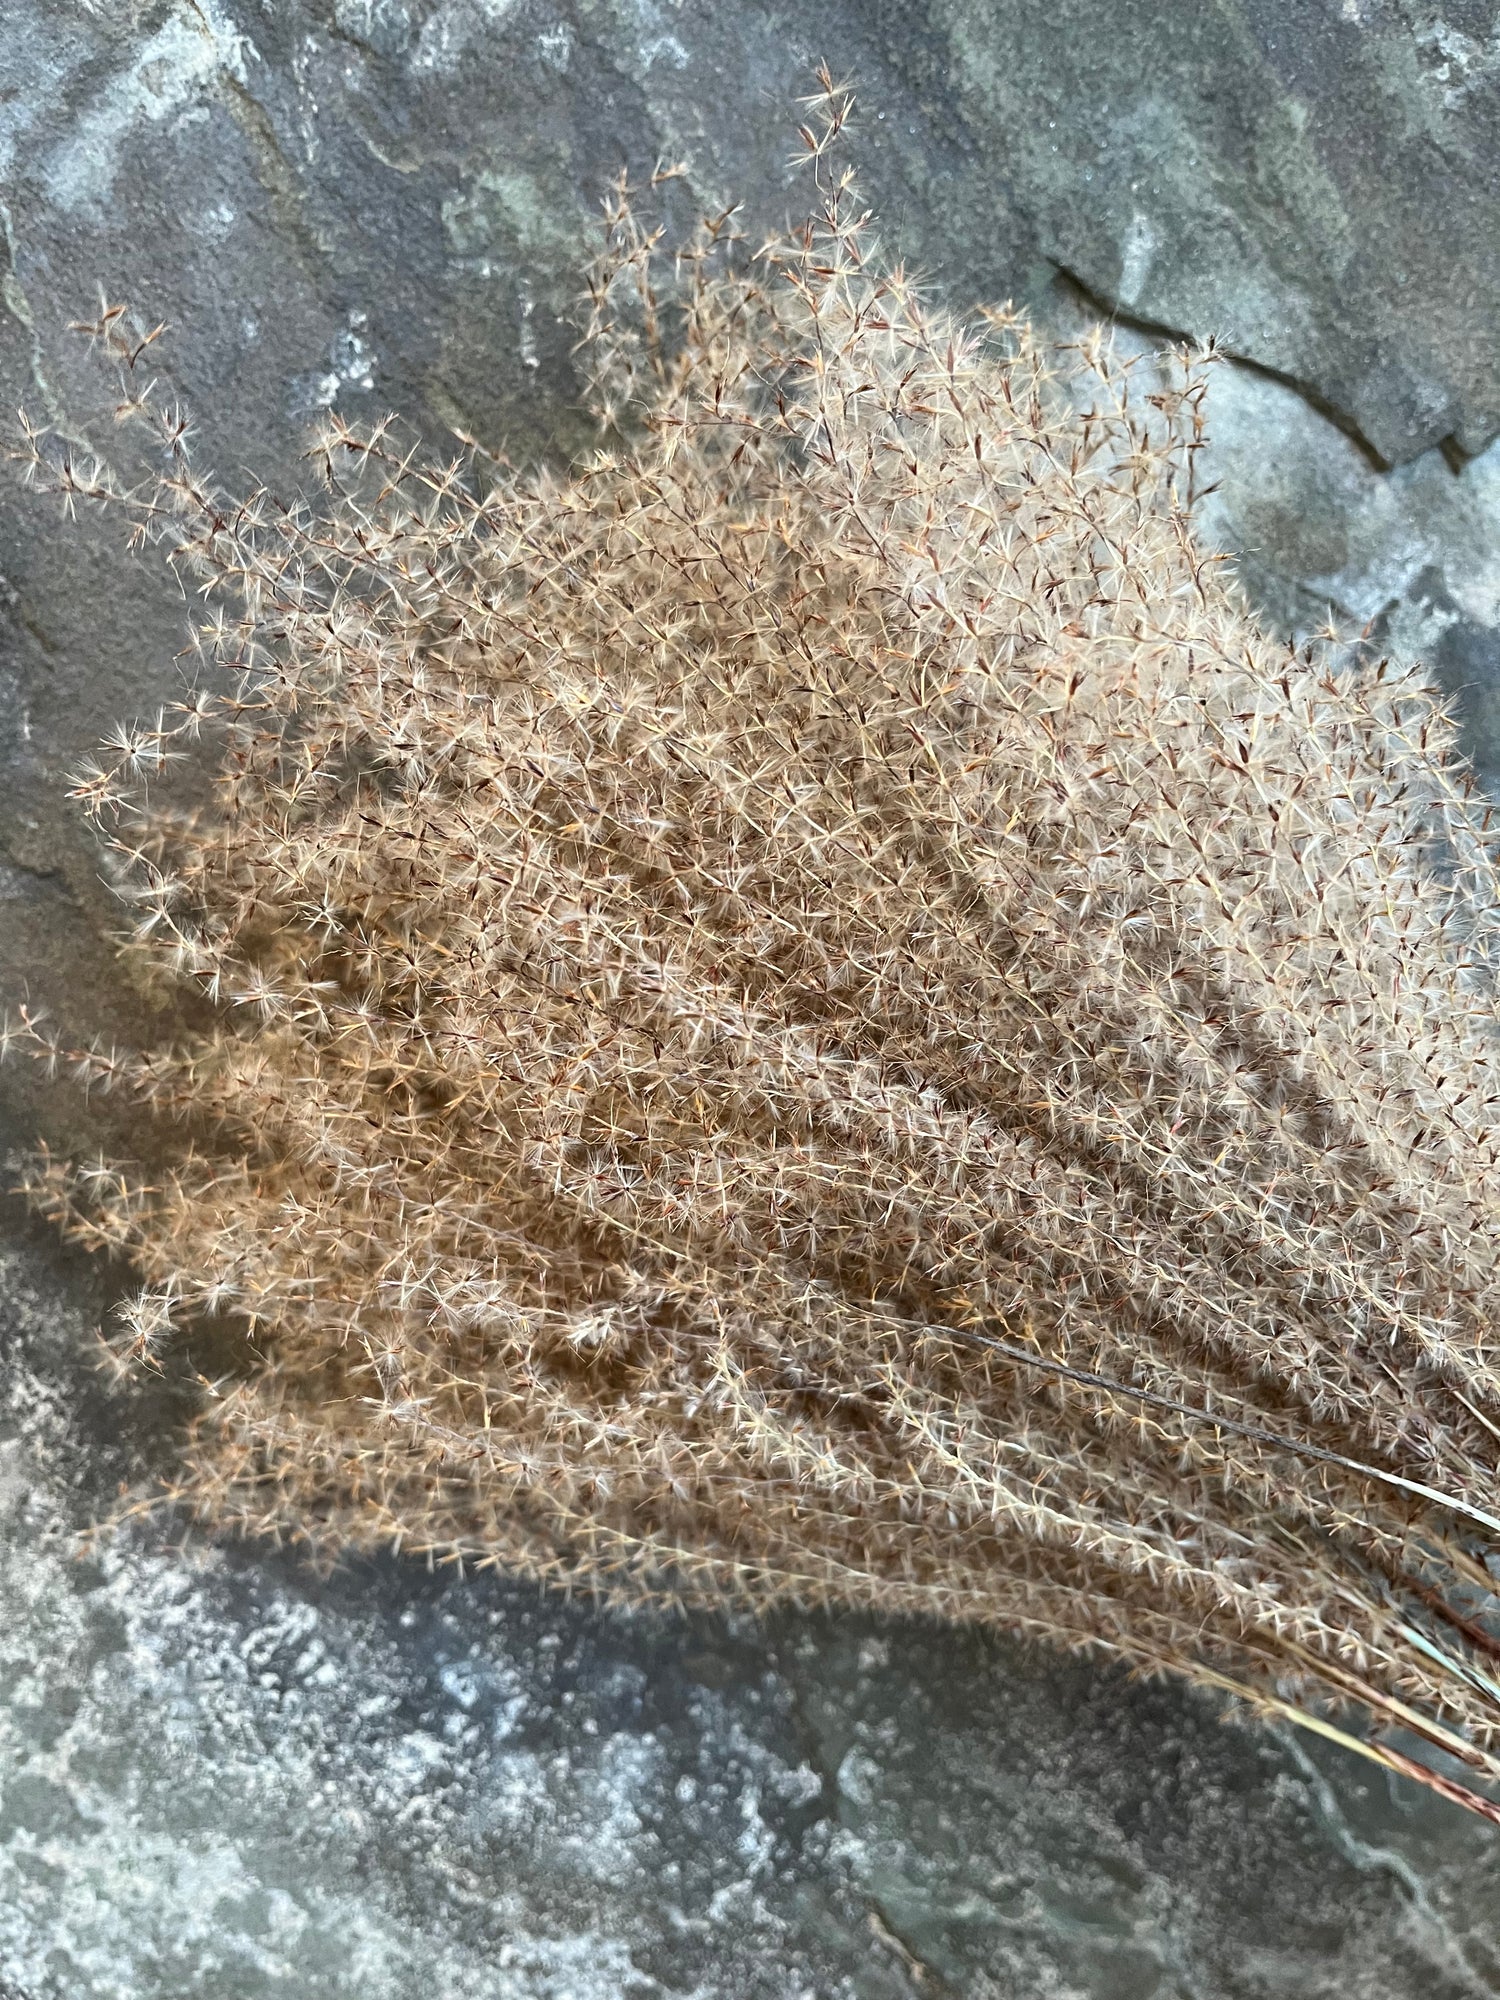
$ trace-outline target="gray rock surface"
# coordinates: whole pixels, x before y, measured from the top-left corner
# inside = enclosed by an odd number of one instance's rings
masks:
[[[1404,462],[1445,439],[1472,456],[1500,430],[1495,349],[1488,333],[1500,277],[1500,126],[1494,8],[1479,3],[1439,7],[1389,0],[1221,0],[1186,8],[1165,0],[1065,0],[1042,9],[1020,9],[1007,0],[939,0],[932,17],[943,25],[966,121],[983,151],[1006,164],[1006,178],[1046,254],[1108,303],[1161,326],[1220,336],[1230,351],[1294,383],[1385,462]]]
[[[0,2000],[223,2000],[359,1994],[366,2000],[754,2000],[1033,1995],[1082,2000],[1456,1997],[1500,1992],[1497,1837],[1474,1820],[1318,1747],[1223,1721],[1212,1701],[964,1634],[850,1619],[672,1625],[601,1615],[506,1585],[373,1562],[321,1579],[271,1550],[168,1546],[158,1526],[75,1556],[75,1530],[144,1466],[169,1466],[174,1393],[107,1394],[89,1359],[106,1283],[12,1219],[0,1248]],[[458,426],[517,455],[565,454],[580,441],[567,319],[600,189],[622,161],[688,160],[680,211],[743,197],[752,229],[791,209],[787,106],[820,53],[863,86],[856,155],[889,237],[956,303],[1017,296],[1060,325],[1118,306],[1124,342],[1149,348],[1155,328],[1219,335],[1237,356],[1212,383],[1214,494],[1204,517],[1275,624],[1292,631],[1337,615],[1430,662],[1454,692],[1480,769],[1500,783],[1500,425],[1495,10],[1374,0],[1053,0],[810,0],[793,12],[759,0],[9,0],[0,22],[0,400],[108,440],[109,388],[67,328],[102,286],[175,323],[160,368],[199,414],[204,459],[290,488],[311,418],[394,409],[434,442]],[[170,583],[128,559],[107,522],[61,532],[51,512],[0,482],[0,998],[27,990],[78,1028],[153,1026],[113,968],[97,861],[62,798],[67,770],[114,719],[171,696],[184,610]],[[2,1141],[97,1144],[99,1118],[10,1069],[0,1074]]]

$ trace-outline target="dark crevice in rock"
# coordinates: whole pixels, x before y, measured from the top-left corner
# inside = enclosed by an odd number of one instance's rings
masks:
[[[1482,454],[1482,450],[1470,450],[1463,445],[1455,434],[1451,434],[1439,441],[1437,447],[1449,469],[1457,475],[1461,475],[1472,461]]]
[[[228,72],[220,72],[226,106],[255,155],[261,183],[289,243],[310,279],[321,277],[333,247],[308,218],[302,192],[305,179],[288,155],[271,115],[245,84]]]
[[[1385,458],[1348,413],[1332,402],[1313,384],[1220,343],[1217,350],[1246,372],[1291,390],[1315,413],[1337,429],[1355,445],[1372,469],[1383,474],[1393,470],[1392,462]],[[1202,344],[1203,335],[1135,314],[1097,290],[1066,264],[1054,263],[1059,277],[1066,288],[1092,316],[1153,338],[1194,349]],[[1460,469],[1446,450],[1451,440],[1443,440],[1442,450],[1455,471]]]

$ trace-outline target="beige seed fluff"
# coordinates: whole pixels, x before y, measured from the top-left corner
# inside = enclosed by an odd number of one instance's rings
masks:
[[[168,472],[139,486],[35,433],[39,483],[125,509],[208,601],[200,689],[154,725],[122,730],[78,787],[116,850],[143,955],[217,1005],[214,1028],[142,1054],[76,1049],[24,1008],[9,1037],[139,1099],[178,1139],[170,1173],[39,1165],[30,1191],[80,1237],[131,1259],[143,1281],[118,1346],[145,1357],[205,1313],[243,1328],[242,1367],[205,1400],[173,1492],[208,1522],[339,1551],[390,1544],[638,1600],[841,1604],[975,1621],[1184,1673],[1335,1733],[1494,1815],[1424,1744],[1500,1778],[1500,1650],[1485,1621],[1500,1536],[1494,868],[1488,827],[1427,681],[1358,648],[1267,637],[1191,522],[1205,378],[1186,357],[1150,394],[1099,338],[1055,348],[1009,311],[969,327],[932,308],[881,255],[832,144],[850,101],[827,81],[810,111],[814,220],[758,248],[720,216],[673,254],[622,180],[609,205],[585,348],[609,448],[566,475],[428,460],[335,422],[320,441],[330,492],[314,506],[227,495],[195,469],[183,419],[142,390],[142,343],[113,308],[97,328],[126,377],[125,416],[156,425]],[[153,780],[201,732],[218,760],[208,803],[171,807]]]

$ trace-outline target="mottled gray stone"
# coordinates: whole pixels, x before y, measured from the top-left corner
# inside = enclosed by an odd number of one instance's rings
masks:
[[[1496,1835],[1429,1796],[1269,1729],[1226,1724],[1211,1700],[964,1634],[845,1618],[670,1625],[596,1614],[487,1577],[463,1581],[390,1560],[318,1578],[271,1550],[171,1546],[146,1528],[76,1559],[73,1532],[144,1466],[169,1466],[176,1392],[147,1382],[118,1402],[89,1363],[105,1280],[16,1226],[0,1245],[0,1995],[5,2000],[332,2000],[933,1999],[1146,2000],[1441,2000],[1500,1991]],[[1496,347],[1496,35],[1491,9],[1373,1],[809,0],[793,11],[758,0],[9,0],[0,23],[0,400],[108,439],[109,389],[67,327],[104,287],[175,323],[159,366],[199,413],[204,460],[291,488],[310,419],[393,409],[434,442],[457,426],[520,456],[565,455],[581,441],[568,319],[600,189],[622,161],[688,160],[674,214],[743,196],[752,231],[793,208],[786,106],[820,53],[864,89],[855,150],[888,236],[957,303],[1018,296],[1058,326],[1118,306],[1124,344],[1148,350],[1156,327],[1221,336],[1236,355],[1211,386],[1213,494],[1203,516],[1275,626],[1291,633],[1335,616],[1434,664],[1487,779],[1500,782],[1500,466]],[[149,1008],[114,971],[98,861],[63,799],[66,771],[112,720],[171,695],[184,608],[169,582],[128,559],[107,522],[61,532],[49,510],[0,483],[0,999],[25,988],[76,1027],[151,1032]],[[104,1113],[0,1072],[0,1133],[95,1145]]]
[[[1072,0],[1028,10],[1004,0],[934,0],[933,17],[947,29],[970,130],[1005,169],[1044,251],[1103,299],[1147,321],[1199,335],[1216,333],[1232,351],[1298,384],[1388,463],[1404,461],[1447,438],[1472,455],[1500,429],[1500,376],[1490,331],[1500,294],[1500,45],[1492,6],[1412,4],[1412,0],[1214,0],[1187,8],[1166,0]]]

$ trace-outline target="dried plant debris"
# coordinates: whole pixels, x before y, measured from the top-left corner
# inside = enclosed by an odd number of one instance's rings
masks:
[[[847,1603],[982,1622],[1180,1672],[1326,1730],[1497,1818],[1481,1787],[1500,1776],[1500,1647],[1485,1621],[1500,1538],[1495,861],[1442,705],[1420,675],[1325,641],[1292,648],[1267,636],[1189,523],[1204,371],[1189,358],[1151,395],[1096,340],[1054,349],[1009,311],[970,328],[933,309],[876,249],[851,178],[828,156],[849,100],[827,80],[808,115],[817,211],[806,227],[757,248],[723,215],[671,253],[623,180],[610,203],[584,347],[609,448],[565,477],[463,458],[443,467],[333,420],[317,447],[330,495],[315,507],[229,496],[194,468],[185,420],[146,386],[151,351],[113,308],[95,329],[122,365],[124,418],[155,425],[166,473],[138,486],[41,433],[27,455],[40,484],[124,510],[205,599],[200,689],[153,725],[121,730],[77,787],[115,850],[144,962],[216,1003],[214,1030],[142,1054],[76,1049],[24,1008],[8,1033],[87,1085],[128,1092],[180,1134],[170,1173],[40,1163],[29,1190],[80,1239],[131,1259],[143,1278],[117,1351],[148,1360],[198,1315],[242,1326],[242,1369],[206,1397],[174,1493],[208,1522],[337,1550],[391,1544],[639,1600]],[[203,732],[218,744],[213,797],[188,811],[152,781]]]

